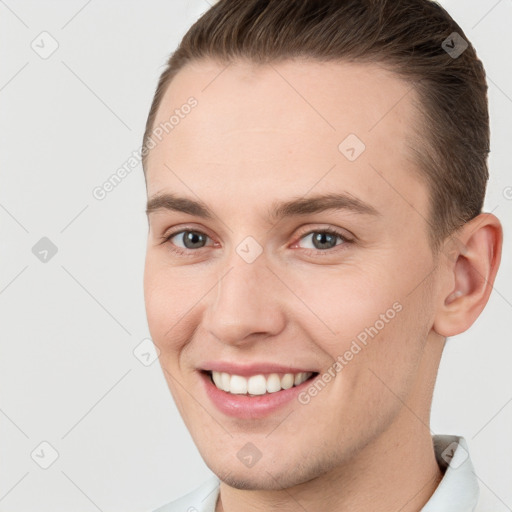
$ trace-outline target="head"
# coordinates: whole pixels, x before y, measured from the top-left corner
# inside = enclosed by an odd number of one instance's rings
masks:
[[[364,451],[390,442],[397,433],[426,428],[435,376],[446,337],[465,331],[487,303],[501,255],[501,227],[495,216],[481,213],[488,176],[489,127],[484,70],[464,32],[438,4],[425,0],[219,1],[190,28],[161,76],[147,122],[143,151],[148,200],[149,231],[145,273],[145,301],[151,335],[160,352],[160,362],[176,404],[206,464],[225,481],[240,488],[266,489],[291,487],[350,464]],[[264,363],[313,374],[294,399],[269,414],[232,414],[218,408],[207,395],[208,373],[220,363],[246,368]],[[244,449],[261,457],[254,466],[243,463]]]

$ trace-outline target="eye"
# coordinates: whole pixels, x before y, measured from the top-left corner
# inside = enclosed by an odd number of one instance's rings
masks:
[[[328,251],[339,245],[342,245],[351,242],[346,236],[334,229],[319,229],[315,230],[312,230],[301,236],[299,240],[309,240],[309,242],[312,247],[302,247],[309,251],[315,253]]]
[[[311,230],[300,236],[299,241],[295,243],[293,247],[299,246],[300,248],[305,249],[306,254],[317,255],[324,253],[332,253],[335,247],[353,242],[353,240],[337,230],[331,228]],[[207,246],[206,244],[210,237],[201,231],[195,230],[182,230],[166,234],[162,238],[162,243],[168,245],[170,250],[175,253],[184,256],[194,256],[194,252]],[[309,239],[310,247],[300,247],[298,242]]]
[[[164,243],[168,242],[172,251],[180,254],[187,255],[189,250],[199,249],[203,248],[209,236],[199,231],[193,230],[182,230],[165,235],[164,234],[163,241]],[[179,245],[178,241],[181,241],[182,246]],[[172,240],[176,238],[176,242]]]

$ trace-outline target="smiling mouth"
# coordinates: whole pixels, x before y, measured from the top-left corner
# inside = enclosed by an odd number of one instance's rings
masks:
[[[258,396],[275,393],[297,386],[316,377],[318,372],[279,373],[261,374],[256,374],[248,377],[216,371],[204,371],[216,388],[227,393],[235,395]]]

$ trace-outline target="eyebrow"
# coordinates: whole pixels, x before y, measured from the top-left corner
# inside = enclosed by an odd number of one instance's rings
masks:
[[[284,201],[274,201],[267,212],[269,222],[274,222],[286,217],[299,216],[333,210],[344,210],[359,214],[377,216],[382,215],[373,206],[349,194],[341,193],[330,193],[328,194],[321,194]],[[216,217],[208,206],[201,201],[176,195],[171,193],[159,193],[150,198],[147,203],[146,214],[163,210],[180,212],[206,219],[212,219]]]

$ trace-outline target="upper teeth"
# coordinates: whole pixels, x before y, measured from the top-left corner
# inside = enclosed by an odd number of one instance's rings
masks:
[[[233,375],[223,372],[213,371],[212,374],[213,381],[216,387],[224,391],[234,394],[244,394],[261,395],[267,392],[272,393],[298,385],[308,379],[312,374],[311,372],[287,373],[281,376],[276,373],[266,376],[262,374],[255,375],[248,378],[237,375]]]

